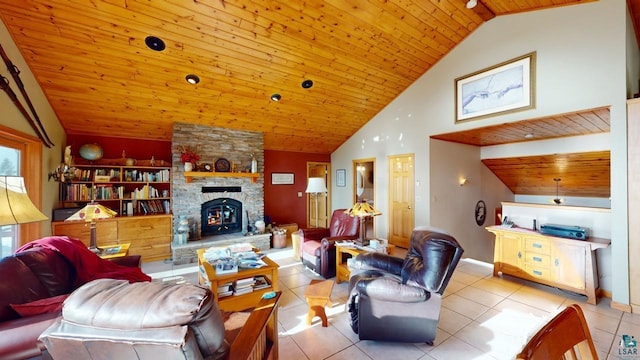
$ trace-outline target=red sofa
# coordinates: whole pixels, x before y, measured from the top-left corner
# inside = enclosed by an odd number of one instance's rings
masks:
[[[8,360],[48,357],[43,344],[36,339],[50,325],[60,317],[62,303],[68,294],[81,285],[95,278],[108,277],[125,278],[130,281],[147,281],[151,279],[140,270],[140,256],[126,256],[109,261],[101,259],[90,251],[80,241],[63,237],[51,237],[38,240],[26,245],[14,254],[0,260],[0,326],[0,359]]]

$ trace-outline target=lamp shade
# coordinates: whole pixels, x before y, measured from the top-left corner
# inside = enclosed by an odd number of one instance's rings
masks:
[[[0,176],[0,225],[20,224],[48,220],[47,216],[42,213],[31,201],[27,194],[23,178],[15,176]]]
[[[355,204],[344,212],[351,216],[360,217],[374,216],[381,215],[382,213],[366,202],[359,202]]]
[[[324,178],[318,177],[313,177],[308,179],[308,185],[305,191],[307,193],[326,193],[327,191]]]
[[[87,205],[69,217],[64,221],[83,220],[89,222],[98,219],[103,219],[115,217],[117,213],[114,211],[100,204],[92,202],[87,204]]]

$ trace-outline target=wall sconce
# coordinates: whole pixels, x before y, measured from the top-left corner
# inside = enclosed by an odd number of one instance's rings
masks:
[[[462,186],[466,185],[468,181],[468,179],[463,177],[459,179],[459,185]]]

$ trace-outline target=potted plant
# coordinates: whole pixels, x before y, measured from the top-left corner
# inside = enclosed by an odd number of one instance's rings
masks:
[[[200,160],[200,156],[198,155],[197,150],[193,150],[193,149],[187,146],[182,146],[180,150],[181,154],[180,159],[183,164],[184,162],[184,171],[193,171],[195,164]]]

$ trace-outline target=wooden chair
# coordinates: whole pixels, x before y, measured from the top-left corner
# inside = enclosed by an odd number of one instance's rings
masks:
[[[567,360],[572,359],[598,359],[597,352],[583,312],[577,304],[573,304],[565,309],[557,315],[539,330],[530,340],[516,358],[524,360],[534,360],[538,359],[551,360],[563,359]]]

